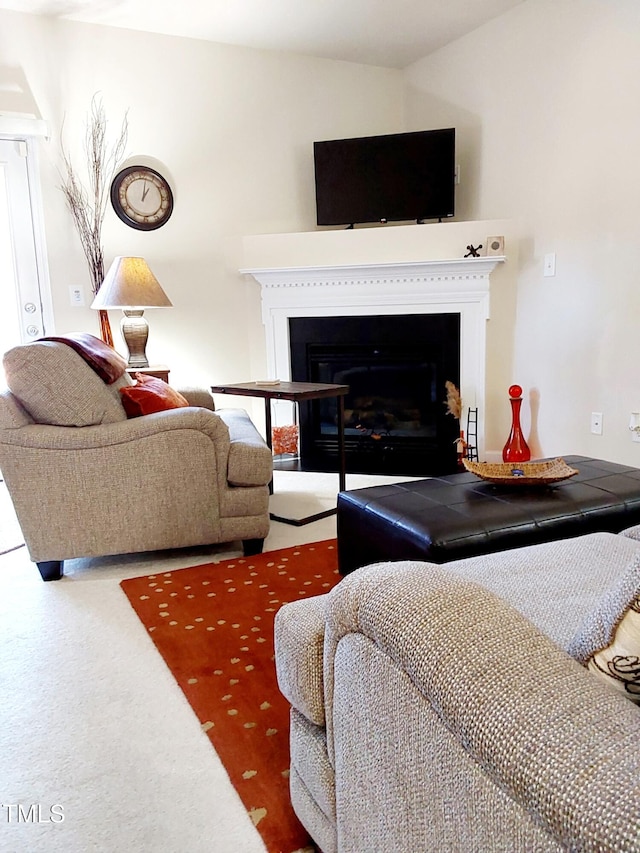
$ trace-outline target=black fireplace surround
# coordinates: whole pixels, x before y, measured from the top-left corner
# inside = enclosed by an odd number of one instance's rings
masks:
[[[351,390],[345,398],[345,441],[348,472],[416,476],[440,475],[456,471],[459,422],[447,412],[445,382],[450,381],[460,387],[460,313],[438,314],[289,318],[292,381],[348,384]],[[337,466],[337,398],[328,398],[300,404],[300,464],[303,470],[334,471]]]

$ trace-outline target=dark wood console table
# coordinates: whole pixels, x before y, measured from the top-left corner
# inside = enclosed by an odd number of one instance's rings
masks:
[[[271,400],[285,400],[297,403],[309,400],[330,397],[336,397],[338,401],[338,423],[339,491],[344,491],[346,486],[346,461],[344,431],[344,397],[349,391],[349,385],[280,381],[276,384],[256,382],[211,386],[212,393],[229,394],[241,396],[258,397],[265,399],[265,428],[267,445],[272,448]],[[336,509],[331,509],[300,519],[288,519],[280,516],[270,515],[275,520],[297,526],[304,525],[336,513]]]

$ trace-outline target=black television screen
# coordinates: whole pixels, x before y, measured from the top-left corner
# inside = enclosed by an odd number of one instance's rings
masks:
[[[317,225],[352,225],[356,223],[440,219],[454,216],[455,152],[455,128],[443,129],[314,142]]]

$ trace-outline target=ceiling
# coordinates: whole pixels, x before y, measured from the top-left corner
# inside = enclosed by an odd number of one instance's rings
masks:
[[[396,68],[403,68],[516,6],[525,0],[178,0],[24,0],[0,0],[0,8],[72,20],[258,48],[289,51],[321,57]]]

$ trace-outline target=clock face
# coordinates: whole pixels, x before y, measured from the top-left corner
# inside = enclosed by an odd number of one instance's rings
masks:
[[[173,197],[168,182],[157,172],[149,167],[139,166],[132,166],[124,169],[115,176],[111,186],[111,200],[113,208],[120,219],[132,227],[141,230],[153,230],[165,224],[171,215],[173,207]]]

